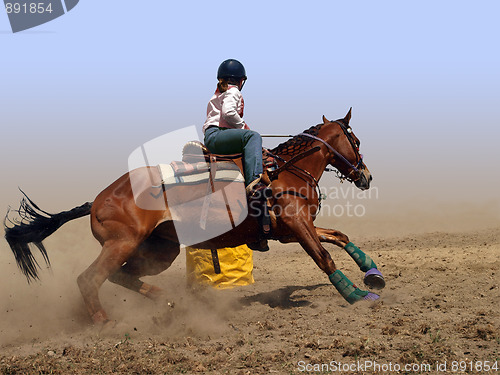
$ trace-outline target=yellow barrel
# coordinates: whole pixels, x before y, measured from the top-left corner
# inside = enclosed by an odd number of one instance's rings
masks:
[[[190,247],[186,247],[186,271],[188,283],[194,286],[198,285],[214,287],[218,289],[223,289],[252,284],[254,283],[253,272],[253,251],[244,245],[232,248],[208,249],[199,249]]]

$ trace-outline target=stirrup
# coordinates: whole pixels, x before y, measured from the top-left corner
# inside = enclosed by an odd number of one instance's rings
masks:
[[[247,195],[252,195],[253,191],[257,184],[261,181],[262,175],[261,173],[258,177],[254,180],[246,187],[246,191]]]
[[[247,190],[247,196],[248,200],[259,200],[265,202],[267,199],[272,198],[273,194],[272,193],[272,189],[263,183],[261,182],[260,182],[255,185],[254,185],[252,190],[248,192]]]

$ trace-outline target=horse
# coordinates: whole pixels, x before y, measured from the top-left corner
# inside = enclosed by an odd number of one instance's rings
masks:
[[[25,195],[17,212],[21,219],[4,219],[5,237],[13,252],[18,266],[29,282],[38,279],[39,266],[29,246],[36,245],[49,267],[50,261],[42,241],[68,221],[89,215],[92,234],[102,246],[100,254],[90,266],[77,277],[77,283],[93,324],[103,325],[111,321],[100,303],[98,294],[100,287],[106,280],[137,292],[153,300],[157,300],[165,296],[165,291],[158,287],[141,281],[141,276],[156,275],[167,269],[179,254],[181,245],[175,230],[175,218],[168,205],[162,209],[146,209],[137,204],[132,185],[137,185],[137,181],[144,181],[146,192],[152,181],[161,185],[161,179],[155,167],[145,166],[126,173],[98,194],[94,201],[56,214],[51,214],[41,209]],[[380,295],[361,289],[352,283],[336,266],[328,251],[322,246],[322,242],[332,243],[346,250],[365,274],[364,281],[370,288],[380,289],[385,286],[384,278],[371,258],[353,244],[346,235],[337,230],[314,227],[313,222],[317,215],[322,197],[319,190],[319,180],[328,165],[333,166],[341,179],[350,181],[361,190],[369,189],[372,177],[359,152],[360,142],[350,127],[351,108],[345,117],[334,121],[327,120],[323,115],[323,122],[304,131],[269,151],[278,161],[278,168],[273,171],[266,170],[262,178],[272,191],[268,198],[271,223],[270,239],[285,243],[298,242],[324,273],[343,297],[351,304],[362,300],[375,301]],[[191,246],[209,249],[237,246],[262,240],[261,230],[257,215],[248,215],[241,223],[227,232]],[[180,196],[187,200],[194,189],[182,188]],[[174,192],[175,188],[162,190],[164,201]],[[215,220],[226,213],[211,214],[210,220]]]

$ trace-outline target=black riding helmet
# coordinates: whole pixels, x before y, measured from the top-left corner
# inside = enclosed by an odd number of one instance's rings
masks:
[[[228,59],[221,63],[218,69],[217,75],[217,79],[225,79],[228,83],[235,84],[239,84],[243,78],[242,89],[244,82],[247,78],[245,69],[243,65],[238,61],[234,59]]]

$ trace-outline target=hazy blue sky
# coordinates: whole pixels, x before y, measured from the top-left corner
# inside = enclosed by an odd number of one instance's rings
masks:
[[[183,126],[203,124],[207,102],[215,88],[217,67],[225,58],[237,58],[245,64],[249,78],[244,90],[247,123],[262,133],[297,133],[321,121],[323,113],[330,119],[340,118],[353,106],[352,126],[362,142],[362,151],[375,178],[374,183],[395,196],[430,194],[434,191],[446,199],[449,194],[495,200],[499,185],[500,53],[498,48],[500,3],[496,1],[341,1],[254,1],[250,2],[164,1],[82,0],[71,12],[51,22],[27,31],[12,35],[6,13],[0,11],[0,82],[2,195],[0,208],[17,204],[19,185],[49,210],[65,209],[91,199],[103,188],[126,171],[128,154],[142,143]]]

